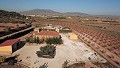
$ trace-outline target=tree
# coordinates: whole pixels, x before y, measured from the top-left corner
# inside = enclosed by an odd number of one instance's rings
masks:
[[[45,42],[48,44],[52,44],[52,40],[54,39],[51,38],[47,38]]]
[[[43,42],[38,38],[40,37],[35,37],[33,38],[31,37],[27,37],[26,40],[26,42],[32,43],[36,43],[39,44]]]
[[[34,43],[40,44],[41,42],[42,41],[38,38],[40,37],[34,37]]]
[[[47,38],[45,42],[48,44],[62,44],[62,39],[59,37],[54,37],[52,38]]]
[[[30,38],[28,38],[30,37],[26,38],[26,42],[30,42]]]
[[[26,42],[33,43],[34,43],[34,39],[30,37],[27,37],[26,40]]]
[[[51,45],[47,45],[43,47],[40,47],[40,51],[37,51],[36,53],[38,57],[44,57],[44,55],[48,55],[54,57],[56,50],[56,46]]]
[[[6,11],[4,10],[0,10],[0,18],[2,19],[1,22],[6,23],[10,22],[15,23],[20,23],[20,20],[23,21],[25,20],[20,18],[25,18],[26,16],[18,14],[20,13]]]
[[[9,32],[11,29],[11,27],[6,27],[3,29],[7,32]]]
[[[36,43],[39,44],[40,42],[40,40],[38,36],[36,39]]]

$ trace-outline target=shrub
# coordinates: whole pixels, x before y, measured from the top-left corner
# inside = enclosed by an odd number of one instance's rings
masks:
[[[52,56],[50,57],[54,58],[56,50],[56,47],[52,45],[47,45],[45,46],[40,48],[40,51],[37,51],[36,53],[38,57],[45,57],[45,55],[49,55],[47,56],[46,57],[46,58]]]
[[[68,68],[68,61],[66,59],[66,61],[64,61],[63,65],[62,63],[62,68]]]
[[[45,63],[38,68],[47,68],[48,67],[48,63]]]
[[[11,27],[6,27],[3,29],[7,32],[9,32],[11,29]]]
[[[26,38],[26,42],[30,42],[30,38]]]
[[[39,37],[35,37],[34,39],[34,43],[38,43],[37,44],[41,43],[41,39],[40,41]]]
[[[33,38],[29,37],[27,37],[26,40],[26,42],[33,43],[35,42]]]
[[[48,44],[62,44],[62,39],[59,37],[55,37],[51,38],[46,39],[45,43],[46,42]]]
[[[40,37],[35,37],[33,38],[31,37],[27,37],[26,40],[26,42],[32,43],[36,43],[39,44],[43,42],[38,38]]]
[[[73,31],[71,30],[65,30],[63,29],[58,31],[61,33],[69,33]]]
[[[0,56],[0,64],[4,62],[6,58],[5,56]]]

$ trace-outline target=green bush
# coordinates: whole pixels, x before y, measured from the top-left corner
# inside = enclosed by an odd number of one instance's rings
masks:
[[[48,63],[45,63],[38,68],[48,68]]]
[[[62,68],[68,68],[68,61],[66,59],[66,61],[64,61],[63,65],[62,63]]]
[[[46,42],[48,44],[62,44],[62,39],[59,37],[55,37],[51,38],[46,39],[45,43]]]
[[[0,64],[4,62],[6,58],[5,56],[0,56]]]
[[[26,42],[33,43],[35,42],[33,38],[29,37],[27,37],[26,40]]]
[[[27,37],[26,40],[26,42],[33,43],[37,43],[38,44],[42,43],[42,40],[39,39],[39,37],[33,37],[35,38]]]
[[[30,38],[26,38],[26,42],[30,42]]]
[[[6,27],[3,29],[7,32],[9,32],[11,29],[11,27]]]
[[[36,53],[38,57],[45,57],[42,55],[48,55],[54,57],[56,51],[56,47],[52,45],[47,45],[45,46],[40,48],[40,51],[37,51]]]
[[[61,33],[69,33],[73,31],[71,30],[62,30],[64,29],[58,31]]]
[[[35,37],[34,39],[34,43],[40,44],[41,42],[42,41],[38,38],[40,37]]]

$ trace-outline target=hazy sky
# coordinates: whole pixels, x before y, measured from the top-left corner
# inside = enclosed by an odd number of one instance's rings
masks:
[[[101,15],[101,14],[104,15],[120,15],[120,0],[0,0],[0,9],[2,9],[12,11],[18,11],[16,12],[22,11],[34,9],[51,9],[55,11],[62,12],[81,12],[90,14]]]

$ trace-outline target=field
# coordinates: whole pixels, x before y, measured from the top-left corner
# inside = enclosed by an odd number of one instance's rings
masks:
[[[63,40],[63,44],[59,45],[56,46],[56,53],[55,58],[50,59],[46,58],[41,58],[37,57],[36,52],[37,51],[38,51],[40,47],[45,45],[47,44],[38,44],[32,43],[34,44],[26,43],[25,46],[14,53],[11,55],[20,54],[20,58],[24,61],[21,61],[27,66],[31,67],[31,68],[35,67],[35,68],[39,67],[45,63],[47,63],[48,67],[49,68],[61,68],[63,63],[67,60],[69,61],[69,65],[76,63],[80,61],[85,63],[85,67],[88,67],[103,68],[103,67],[108,68],[112,66],[114,67],[112,68],[120,67],[120,18],[115,18],[93,17],[86,17],[74,16],[72,17],[66,17],[63,19],[58,19],[60,18],[54,19],[48,18],[34,17],[35,22],[32,23],[34,26],[39,27],[45,26],[47,24],[52,24],[53,27],[58,26],[67,27],[72,30],[72,32],[76,34],[78,36],[79,40],[75,41],[69,39],[69,35],[67,34],[61,34]],[[1,30],[2,32],[3,27],[8,26],[12,28],[17,28],[17,24],[13,24],[9,23],[7,25],[0,23],[2,28]],[[32,31],[31,33],[24,36],[24,37],[20,37],[21,40],[25,41],[25,37],[30,35],[32,35]],[[19,26],[23,26],[22,24],[18,24]]]
[[[3,31],[4,31],[5,27],[10,27],[11,29],[15,29],[19,26],[20,27],[27,26],[24,24],[19,24],[15,23],[17,24],[13,23],[0,23],[0,32]]]
[[[87,44],[94,50],[100,54],[113,64],[115,64],[118,68],[120,65],[120,57],[119,59],[120,55],[119,56],[120,52],[120,18],[118,17],[119,18],[113,17],[81,17],[77,16],[79,17],[75,17],[67,18],[66,16],[66,19],[57,21],[57,20],[44,19],[38,18],[37,18],[35,23],[34,21],[34,25],[39,24],[44,26],[46,24],[53,24],[53,26],[60,25],[65,27],[69,27],[72,31],[78,35],[81,40],[82,40]]]
[[[119,18],[114,17],[116,18],[112,17],[106,17],[108,18],[104,17],[93,17],[89,16],[91,17],[87,16],[89,17],[73,17],[69,18],[65,17],[67,18],[60,20],[62,19],[56,19],[52,20],[44,18],[40,18],[38,17],[34,19],[37,21],[32,23],[35,25],[37,24],[42,25],[49,24],[50,23],[54,25],[63,25],[61,26],[75,25],[82,27],[93,29],[96,29],[97,31],[104,32],[104,33],[112,36],[116,38],[120,39],[120,18],[118,17]]]

